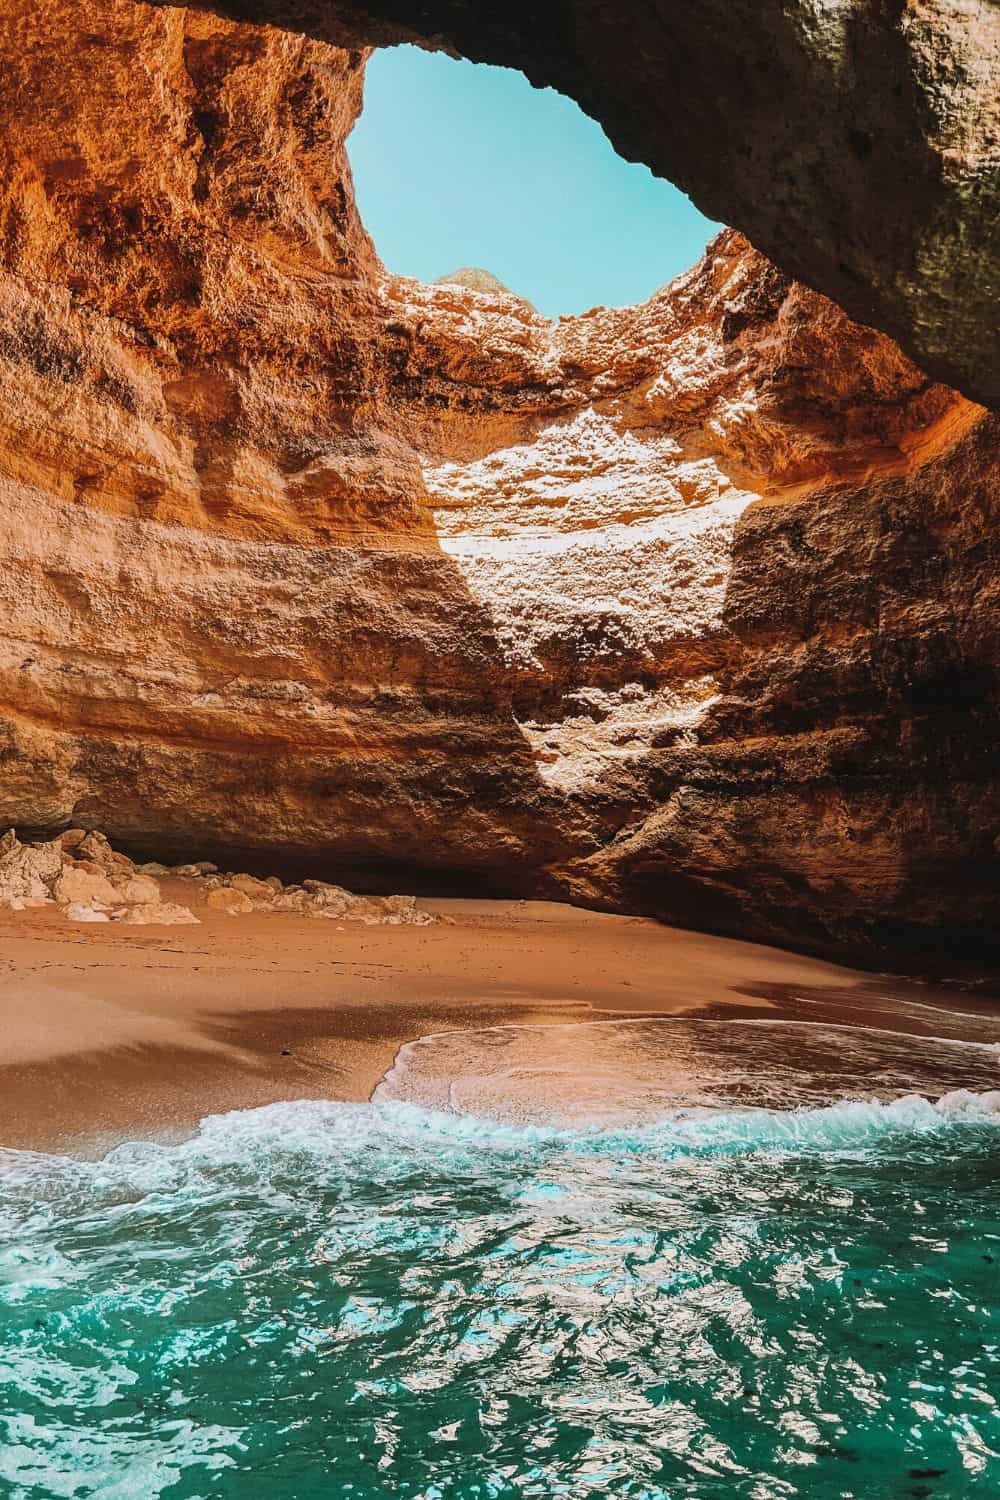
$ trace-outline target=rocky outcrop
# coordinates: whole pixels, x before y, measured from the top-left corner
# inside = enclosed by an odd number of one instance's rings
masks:
[[[737,226],[787,271],[833,298],[855,318],[893,335],[922,368],[994,407],[1000,405],[1000,156],[1000,12],[994,0],[734,0],[650,4],[643,0],[345,0],[200,0],[207,8],[242,19],[271,22],[348,46],[413,41],[523,70],[535,85],[551,85],[572,97],[603,125],[618,151],[682,186],[711,218]]]
[[[997,419],[918,372],[893,344],[787,277],[735,233],[721,235],[700,265],[644,305],[550,323],[506,292],[385,277],[356,214],[343,144],[360,103],[364,55],[206,15],[105,0],[86,33],[68,0],[16,1],[0,32],[4,168],[0,222],[0,548],[0,818],[33,831],[98,825],[132,853],[315,876],[357,889],[442,888],[556,896],[830,950],[989,949],[997,929],[997,504]]]
[[[57,906],[70,922],[115,922],[135,926],[197,924],[200,920],[186,905],[166,899],[156,876],[181,882],[185,898],[211,912],[235,916],[256,913],[291,913],[366,925],[431,925],[440,920],[409,895],[365,896],[314,878],[301,885],[287,885],[274,875],[262,880],[245,873],[221,873],[212,862],[186,863],[172,868],[156,861],[138,866],[96,830],[70,829],[53,839],[24,844],[12,828],[0,838],[0,908],[16,911]]]
[[[185,906],[163,901],[157,881],[138,871],[130,858],[113,849],[102,833],[74,828],[51,840],[23,845],[12,828],[0,840],[0,907],[17,911],[59,905],[68,920],[80,922],[120,921],[128,925],[176,925],[199,920]]]

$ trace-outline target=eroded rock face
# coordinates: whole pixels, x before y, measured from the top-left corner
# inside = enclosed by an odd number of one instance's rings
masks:
[[[1000,405],[1000,12],[994,0],[705,0],[696,5],[669,0],[349,0],[200,0],[207,8],[243,19],[272,22],[350,46],[415,41],[524,71],[534,84],[556,86],[602,123],[619,152],[681,185],[711,218],[737,226],[786,270],[833,298],[855,318],[893,335],[922,368],[994,407]]]
[[[919,373],[893,344],[786,277],[735,233],[721,235],[700,265],[644,305],[550,323],[507,293],[386,277],[357,217],[343,143],[360,103],[364,55],[192,11],[144,10],[125,0],[88,3],[89,31],[67,0],[14,0],[0,32],[4,168],[0,225],[0,547],[0,822],[52,830],[83,821],[137,850],[269,870],[279,858],[346,885],[556,895],[750,935],[832,948],[955,945],[983,953],[998,932],[997,595],[997,419]]]

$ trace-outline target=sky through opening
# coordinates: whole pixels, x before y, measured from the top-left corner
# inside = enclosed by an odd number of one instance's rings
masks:
[[[364,111],[348,142],[361,216],[388,270],[430,282],[463,266],[487,270],[549,317],[641,301],[697,260],[716,229],[677,188],[616,155],[602,129],[570,100],[550,89],[535,90],[519,72],[463,62],[408,46],[377,51],[368,64]]]

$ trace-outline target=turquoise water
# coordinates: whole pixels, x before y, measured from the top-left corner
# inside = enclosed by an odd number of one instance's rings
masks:
[[[1000,1491],[1000,1147],[996,1098],[958,1092],[937,1107],[920,1098],[780,1111],[745,1109],[606,1128],[524,1126],[447,1114],[392,1100],[361,1106],[301,1102],[209,1119],[185,1145],[129,1144],[96,1163],[26,1153],[0,1152],[0,1494],[23,1500],[57,1496],[480,1500],[528,1496],[728,1497],[995,1497]]]

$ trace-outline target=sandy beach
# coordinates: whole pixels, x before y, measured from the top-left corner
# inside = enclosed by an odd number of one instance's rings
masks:
[[[298,1098],[366,1099],[404,1043],[431,1032],[515,1023],[553,1023],[629,1016],[734,1013],[877,1025],[929,1035],[963,1035],[971,1016],[998,1013],[997,1002],[852,970],[775,949],[673,929],[647,920],[603,915],[551,903],[440,900],[423,903],[446,921],[425,927],[360,927],[283,913],[233,917],[208,911],[194,881],[164,880],[165,895],[197,910],[201,926],[143,930],[73,923],[52,909],[0,913],[0,1147],[95,1152],[124,1137],[187,1133],[207,1114]]]

